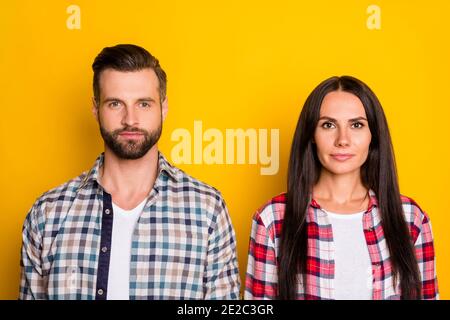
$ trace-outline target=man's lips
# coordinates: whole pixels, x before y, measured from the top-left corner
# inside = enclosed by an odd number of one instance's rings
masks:
[[[120,133],[119,132],[119,136],[123,137],[128,139],[139,138],[143,136],[143,133],[135,131],[125,131]]]
[[[353,154],[331,154],[330,156],[334,159],[338,161],[345,161],[353,157],[355,155]]]

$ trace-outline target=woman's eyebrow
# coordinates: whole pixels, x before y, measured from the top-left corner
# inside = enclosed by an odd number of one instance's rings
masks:
[[[349,122],[353,122],[361,120],[363,120],[367,121],[367,119],[365,117],[361,116],[360,117],[352,118],[347,121]],[[337,120],[331,117],[327,116],[323,116],[318,119],[320,120],[326,120],[334,122],[337,122]]]
[[[363,120],[367,121],[368,120],[364,117],[360,116],[361,117],[357,117],[355,118],[349,119],[349,122],[353,122],[361,120]]]
[[[327,116],[323,116],[318,119],[320,120],[326,120],[334,122],[337,122],[337,120],[333,118]]]

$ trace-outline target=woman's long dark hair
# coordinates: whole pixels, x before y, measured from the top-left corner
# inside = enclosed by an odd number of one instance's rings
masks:
[[[379,100],[367,85],[354,77],[343,76],[329,78],[318,85],[307,98],[300,115],[293,139],[289,161],[287,195],[285,213],[281,236],[278,275],[278,299],[295,299],[297,295],[297,277],[301,275],[306,299],[307,261],[307,226],[306,217],[313,186],[317,183],[321,169],[321,165],[318,159],[315,146],[312,142],[319,118],[321,105],[324,98],[330,92],[339,90],[351,93],[360,99],[364,107],[372,137],[369,149],[368,158],[361,168],[361,178],[365,187],[374,190],[377,197],[385,239],[390,253],[390,258],[393,270],[394,286],[400,279],[401,299],[421,299],[421,284],[418,267],[408,226],[404,217],[399,190],[395,161],[391,140],[386,119]]]

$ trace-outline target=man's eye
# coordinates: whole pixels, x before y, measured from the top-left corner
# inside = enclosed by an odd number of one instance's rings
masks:
[[[330,122],[324,122],[322,125],[322,127],[326,129],[330,129],[334,127],[334,124]]]
[[[117,101],[114,101],[110,102],[109,106],[112,107],[118,107],[120,104],[121,103]]]
[[[149,107],[150,106],[149,103],[145,102],[142,102],[141,105],[143,107]]]

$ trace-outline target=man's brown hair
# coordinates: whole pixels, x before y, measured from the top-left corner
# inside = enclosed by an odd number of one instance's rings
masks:
[[[152,69],[155,73],[159,81],[159,88],[160,102],[162,103],[166,97],[167,79],[166,74],[160,65],[158,60],[145,49],[139,46],[131,44],[121,44],[111,47],[106,47],[98,54],[93,63],[92,68],[94,72],[93,81],[93,86],[95,101],[99,104],[100,92],[99,80],[101,72],[106,69],[129,72],[133,71],[137,71],[148,68]]]

